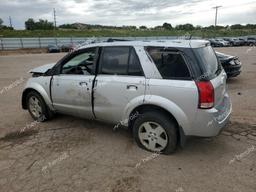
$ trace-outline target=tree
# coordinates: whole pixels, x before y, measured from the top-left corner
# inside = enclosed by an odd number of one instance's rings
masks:
[[[206,29],[212,30],[216,27],[213,25],[208,26],[203,28]]]
[[[48,22],[47,20],[40,19],[38,20],[40,21],[36,22],[31,18],[30,18],[25,22],[25,26],[27,30],[50,30],[54,29],[54,26],[52,22]]]
[[[49,30],[55,29],[54,28],[54,26],[52,22],[48,22],[47,20],[39,19],[39,22],[36,22],[36,29]]]
[[[140,26],[139,28],[143,30],[146,30],[148,28],[145,26]]]
[[[3,21],[0,17],[0,28],[2,26],[3,22]]]
[[[244,27],[240,24],[235,24],[230,26],[232,30],[233,29],[242,29]]]
[[[245,27],[245,28],[250,29],[256,29],[256,24],[247,24]]]
[[[201,30],[203,27],[200,25],[196,25],[195,29],[197,30]]]
[[[168,23],[164,23],[163,26],[164,29],[169,30],[173,29],[172,25]]]
[[[191,24],[188,23],[186,24],[177,25],[175,28],[179,30],[193,30],[194,28],[195,27]]]
[[[31,18],[30,18],[26,21],[25,22],[25,26],[26,30],[35,30],[36,26],[35,28],[35,21]]]
[[[157,30],[164,30],[163,26],[156,26],[152,29]]]
[[[0,29],[5,30],[12,30],[15,28],[12,27],[8,27],[10,26],[3,25],[3,21],[0,17]]]

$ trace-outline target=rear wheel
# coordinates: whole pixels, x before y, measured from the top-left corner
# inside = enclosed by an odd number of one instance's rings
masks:
[[[53,116],[53,112],[50,111],[44,101],[40,94],[34,91],[32,91],[27,95],[26,99],[27,107],[29,112],[33,119],[37,121],[42,122],[46,120],[51,118]]]
[[[140,147],[147,150],[152,152],[156,152],[165,154],[169,154],[175,151],[177,144],[177,133],[176,129],[175,124],[168,116],[162,113],[156,112],[146,112],[142,114],[135,120],[133,128],[133,133],[135,140],[139,147]]]

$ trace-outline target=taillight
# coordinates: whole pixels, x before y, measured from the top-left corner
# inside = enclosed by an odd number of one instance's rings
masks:
[[[197,81],[196,84],[198,89],[199,95],[199,102],[198,107],[202,109],[209,109],[213,107],[214,105],[214,89],[210,81]]]

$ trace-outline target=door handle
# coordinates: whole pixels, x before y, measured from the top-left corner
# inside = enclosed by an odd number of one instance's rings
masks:
[[[79,82],[79,85],[82,86],[86,85],[87,86],[88,85],[87,82]]]
[[[135,85],[127,85],[127,89],[130,90],[137,90],[139,88]]]

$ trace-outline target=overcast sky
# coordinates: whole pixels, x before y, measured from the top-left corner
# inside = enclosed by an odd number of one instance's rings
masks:
[[[215,10],[211,8],[217,5],[223,5],[219,10],[219,15],[218,24],[220,25],[237,24],[235,23],[245,24],[249,23],[256,24],[256,0],[143,0],[61,0],[0,0],[0,16],[6,25],[9,25],[9,16],[11,16],[14,27],[18,29],[24,28],[24,21],[30,18],[38,19],[41,18],[53,21],[53,8],[56,8],[57,18],[57,24],[80,22],[91,24],[114,25],[118,26],[127,25],[134,25],[138,26],[143,25],[150,27],[163,24],[165,22],[171,23],[173,25],[189,23],[205,26],[214,24]]]

